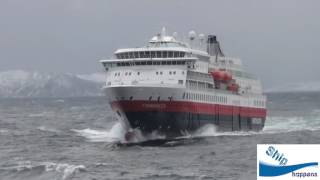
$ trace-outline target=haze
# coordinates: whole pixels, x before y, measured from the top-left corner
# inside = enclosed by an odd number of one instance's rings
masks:
[[[189,30],[194,30],[198,33],[211,34],[217,35],[225,54],[234,57],[238,57],[242,59],[247,69],[258,76],[266,87],[269,87],[290,82],[319,81],[320,73],[319,53],[320,49],[319,43],[320,21],[320,1],[282,0],[257,1],[253,0],[233,1],[195,0],[191,1],[175,0],[163,0],[159,1],[147,0],[134,1],[104,0],[31,0],[26,1],[20,0],[0,0],[0,71],[16,69],[31,70],[50,72],[77,73],[103,72],[98,60],[110,57],[117,48],[142,46],[155,34],[161,31],[162,26],[166,26],[169,33],[187,34]]]

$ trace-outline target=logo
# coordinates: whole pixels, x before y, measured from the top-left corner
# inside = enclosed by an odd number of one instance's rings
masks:
[[[304,145],[302,144],[298,145],[272,144],[268,145],[266,144],[264,145],[257,145],[257,179],[296,179],[300,178],[309,179],[320,179],[320,170],[318,164],[320,161],[320,155],[319,157],[320,149],[320,145]]]

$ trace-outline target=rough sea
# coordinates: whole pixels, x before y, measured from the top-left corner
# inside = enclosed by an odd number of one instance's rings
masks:
[[[179,139],[166,142],[162,141],[157,141],[150,143],[139,143],[123,144],[119,143],[123,137],[123,130],[113,115],[104,97],[53,99],[0,99],[0,180],[70,180],[141,179],[202,179],[233,179],[238,180],[256,179],[256,145],[262,143],[320,143],[320,92],[316,93],[278,93],[268,94],[268,116],[264,130],[260,132],[228,132],[224,133],[216,132],[214,126],[208,126],[189,136]]]

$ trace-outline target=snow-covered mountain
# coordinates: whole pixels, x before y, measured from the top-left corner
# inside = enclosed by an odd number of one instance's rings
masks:
[[[10,71],[0,72],[0,97],[65,97],[92,96],[102,95],[103,78],[104,74],[79,75],[69,74],[48,73],[32,72],[25,71],[19,70]]]
[[[305,82],[291,83],[282,85],[267,89],[266,92],[316,92],[316,91],[320,92],[320,81],[315,81],[311,82]]]

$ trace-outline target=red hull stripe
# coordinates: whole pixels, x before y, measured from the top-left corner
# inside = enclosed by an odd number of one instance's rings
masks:
[[[141,101],[135,100],[133,101],[115,101],[111,103],[112,109],[120,109],[126,112],[142,112],[147,111],[147,112],[151,111],[168,112],[178,112],[206,114],[215,115],[215,114],[228,115],[232,115],[234,116],[239,115],[245,117],[249,117],[266,118],[266,109],[262,108],[243,107],[223,105],[192,102],[180,101],[162,101],[158,102],[152,101]]]

